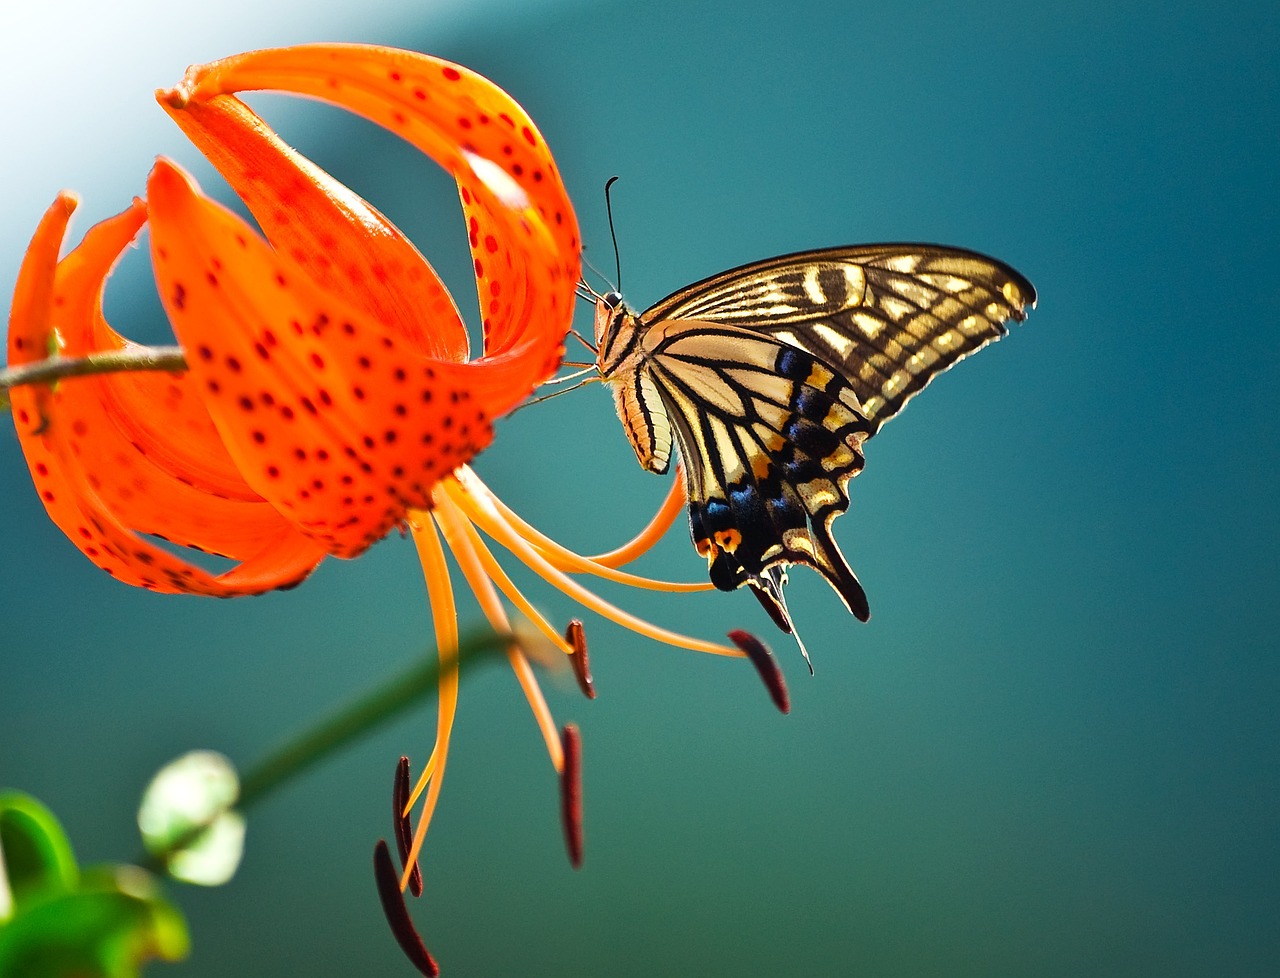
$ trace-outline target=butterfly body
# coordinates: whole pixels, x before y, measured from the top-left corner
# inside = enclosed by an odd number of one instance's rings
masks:
[[[1036,297],[1030,282],[1008,266],[976,253],[938,246],[888,244],[811,251],[753,263],[688,286],[637,315],[615,291],[598,298],[595,323],[599,373],[613,388],[618,412],[640,464],[651,472],[667,471],[673,442],[680,449],[694,547],[708,559],[711,581],[725,591],[748,585],[784,631],[794,631],[782,591],[788,565],[804,564],[819,571],[858,619],[870,617],[865,594],[831,535],[831,522],[848,508],[847,484],[863,467],[862,444],[937,374],[1006,332],[1003,322],[1022,319]]]

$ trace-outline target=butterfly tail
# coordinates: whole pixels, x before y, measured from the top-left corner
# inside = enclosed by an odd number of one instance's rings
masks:
[[[785,633],[792,634],[794,626],[789,614],[781,598],[781,589],[771,587],[769,583],[755,580],[750,580],[751,591],[779,629]]]
[[[809,532],[814,546],[815,561],[814,565],[840,597],[848,609],[859,621],[869,621],[870,611],[865,591],[826,527],[814,525]]]
[[[785,600],[784,587],[787,581],[786,569],[780,565],[775,565],[764,570],[761,574],[751,576],[748,580],[752,592],[780,629],[794,638],[812,676],[813,668],[809,654],[795,626]]]

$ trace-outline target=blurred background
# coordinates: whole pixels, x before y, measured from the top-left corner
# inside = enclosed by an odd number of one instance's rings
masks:
[[[412,910],[446,977],[505,975],[1264,976],[1280,968],[1280,670],[1277,259],[1280,14],[1273,2],[882,3],[523,0],[182,5],[135,0],[105,6],[84,1],[6,6],[0,17],[0,290],[6,297],[38,215],[64,186],[83,194],[78,233],[140,193],[153,156],[170,154],[225,198],[227,192],[150,98],[192,64],[250,48],[315,40],[386,42],[458,60],[497,81],[527,107],[558,157],[596,265],[613,267],[601,187],[611,174],[627,298],[641,309],[688,282],[754,258],[829,244],[920,239],[968,246],[1009,260],[1038,286],[1041,306],[1011,337],[942,378],[873,441],[836,535],[869,592],[874,620],[857,624],[815,573],[796,571],[788,594],[817,675],[747,595],[658,596],[605,589],[629,610],[709,638],[741,626],[767,637],[791,679],[793,714],[777,715],[748,665],[664,648],[594,618],[587,621],[599,699],[589,703],[561,679],[548,680],[552,711],[584,729],[586,866],[571,872],[561,845],[556,780],[513,677],[498,666],[465,677],[452,757],[426,856],[427,894]],[[393,536],[357,562],[328,561],[302,588],[245,602],[165,597],[124,588],[97,571],[46,520],[9,426],[1,434],[0,783],[34,793],[61,816],[84,862],[134,858],[136,799],[157,766],[192,747],[220,749],[244,767],[292,731],[422,655],[431,641],[421,577],[410,543]],[[373,841],[388,834],[390,774],[401,751],[423,762],[435,728],[430,702],[254,810],[241,874],[224,889],[175,891],[193,929],[193,956],[154,975],[410,975],[382,919],[369,867]],[[570,546],[593,553],[621,542],[647,521],[668,483],[638,469],[604,390],[596,385],[513,416],[476,467],[514,508]],[[293,143],[392,216],[444,272],[467,312],[474,294],[454,189],[424,158],[342,112],[275,98],[249,99]],[[143,341],[166,336],[142,251],[131,254],[112,281],[106,308],[116,327]],[[640,570],[696,580],[704,569],[679,525]],[[525,574],[526,589],[558,621],[575,607]]]

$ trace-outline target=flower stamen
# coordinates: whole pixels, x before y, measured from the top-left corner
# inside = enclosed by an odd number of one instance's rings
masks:
[[[662,643],[686,649],[733,657],[744,657],[744,650],[714,643],[673,632],[633,616],[601,598],[561,572],[507,522],[493,505],[491,496],[468,491],[455,476],[467,473],[465,467],[441,482],[438,487],[451,498],[467,516],[487,534],[547,581],[577,602],[622,626]]]
[[[753,635],[742,630],[729,631],[728,636],[738,647],[744,651],[755,667],[766,687],[773,702],[783,714],[789,713],[790,706],[789,697],[784,678],[776,659],[766,645]]]
[[[563,728],[563,753],[565,761],[561,779],[561,810],[567,850],[571,865],[575,870],[582,866],[584,845],[581,770],[581,736],[577,726],[571,723]]]
[[[637,539],[610,554],[625,554],[610,558],[613,562],[601,562],[600,558],[583,556],[563,546],[526,522],[485,485],[471,469],[455,473],[468,490],[483,495],[513,530],[535,547],[557,569],[569,572],[588,573],[614,582],[647,590],[656,590],[677,593],[708,591],[715,587],[711,582],[673,582],[661,581],[617,570],[616,567],[642,554],[668,529],[683,505],[684,498],[682,485],[678,480],[659,513]],[[648,541],[641,549],[634,549],[633,545],[642,538]],[[671,500],[674,495],[675,503],[672,508]]]
[[[410,870],[409,889],[415,897],[423,893],[422,873],[416,863],[410,865],[407,860],[409,853],[412,835],[412,826],[410,817],[406,809],[410,785],[410,759],[402,755],[397,765],[393,788],[393,796],[392,800],[394,833],[400,858],[404,868]]]
[[[442,532],[483,612],[495,631],[510,634],[511,626],[498,594],[466,532],[468,525],[465,517],[449,497],[438,488],[433,497],[436,506],[433,512]],[[560,737],[547,704],[527,658],[517,643],[512,641],[507,648],[508,658],[544,737],[553,766],[557,772],[561,772],[564,763]]]
[[[374,858],[375,880],[386,918],[397,941],[410,961],[420,973],[431,978],[438,978],[439,968],[425,946],[410,917],[386,842],[381,840],[375,846]]]
[[[444,775],[452,726],[456,713],[459,680],[457,611],[444,553],[429,513],[412,509],[409,514],[411,531],[423,570],[437,643],[440,667],[436,745],[432,756],[433,764],[429,764],[415,789],[415,795],[426,785],[426,797],[409,852],[406,869],[400,879],[400,889],[405,889],[418,859],[424,839],[438,800],[440,788]]]
[[[572,647],[570,661],[580,688],[587,698],[592,699],[596,698],[596,693],[590,671],[587,646],[583,623],[578,619],[572,619],[566,628],[565,639]]]
[[[608,567],[619,567],[635,559],[650,549],[671,527],[682,511],[687,501],[684,489],[683,463],[679,463],[669,492],[650,523],[632,540],[609,552],[588,558],[593,563]]]
[[[473,525],[465,519],[463,525],[469,540],[483,566],[486,573],[498,587],[525,617],[539,629],[556,648],[568,655],[573,655],[573,650],[567,639],[561,637],[545,618],[519,590],[502,568]]]

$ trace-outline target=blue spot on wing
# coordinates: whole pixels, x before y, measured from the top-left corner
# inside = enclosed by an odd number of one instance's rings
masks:
[[[802,352],[793,348],[784,346],[779,352],[776,362],[775,369],[780,375],[793,380],[804,380],[809,374],[811,367],[811,358]]]

